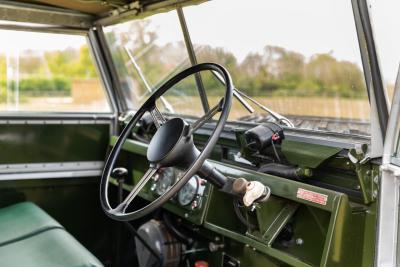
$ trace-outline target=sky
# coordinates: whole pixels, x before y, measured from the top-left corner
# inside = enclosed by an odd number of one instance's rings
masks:
[[[241,58],[244,58],[249,50],[261,51],[266,44],[282,46],[290,50],[298,51],[308,57],[316,53],[328,53],[333,51],[334,56],[344,59],[348,59],[354,62],[359,62],[359,57],[351,8],[350,1],[344,1],[330,0],[326,1],[316,0],[307,0],[303,1],[287,0],[249,0],[245,1],[235,0],[218,0],[196,7],[187,8],[186,17],[193,41],[202,43],[212,39],[217,45],[227,47]],[[204,26],[200,23],[205,17],[208,25]]]
[[[233,52],[240,62],[250,52],[259,52],[267,45],[275,45],[299,52],[309,57],[316,53],[329,53],[341,60],[348,60],[356,63],[361,66],[361,62],[350,0],[245,0],[216,0],[196,6],[184,8],[185,15],[193,43],[222,47]],[[371,14],[383,75],[387,82],[394,83],[400,58],[400,36],[395,30],[400,28],[400,17],[398,13],[400,9],[400,0],[370,0]],[[18,32],[0,30],[0,39],[3,40],[0,46],[0,52],[7,51],[15,51],[27,49],[46,50],[64,49],[68,47],[78,47],[85,43],[85,38],[78,36],[59,35],[55,37],[51,34]],[[153,25],[159,32],[159,43],[182,40],[178,19],[175,12],[153,16]]]
[[[57,34],[32,32],[28,32],[5,30],[0,30],[0,37],[2,41],[0,47],[0,52],[9,51],[11,52],[29,49],[36,50],[61,50],[69,47],[78,48],[87,42],[85,36],[75,35]],[[0,24],[4,24],[1,20]]]
[[[370,0],[371,12],[371,18],[374,32],[375,40],[380,58],[380,61],[382,72],[387,82],[394,84],[399,66],[400,62],[400,36],[399,32],[400,26],[400,18],[399,14],[400,8],[400,0]]]

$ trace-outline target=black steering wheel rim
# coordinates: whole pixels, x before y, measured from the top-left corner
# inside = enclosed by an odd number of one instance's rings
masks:
[[[232,102],[233,86],[229,72],[223,67],[215,63],[201,63],[188,68],[177,74],[164,83],[159,89],[155,90],[142,106],[137,111],[122,131],[111,151],[104,166],[100,184],[100,199],[101,205],[104,211],[110,218],[121,221],[128,221],[140,218],[159,208],[176,194],[186,183],[202,166],[211,153],[213,148],[217,142],[220,135],[228,118]],[[109,179],[119,154],[123,145],[130,134],[133,128],[144,114],[151,111],[155,107],[157,98],[159,98],[175,85],[187,77],[196,73],[207,70],[217,72],[224,80],[226,89],[224,97],[220,116],[212,133],[205,146],[196,159],[187,169],[179,180],[165,193],[144,207],[134,211],[126,213],[111,207],[108,197],[108,191]]]

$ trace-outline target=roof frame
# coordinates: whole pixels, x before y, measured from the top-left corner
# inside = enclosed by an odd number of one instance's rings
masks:
[[[93,25],[93,21],[97,18],[93,15],[66,9],[35,4],[4,0],[0,0],[0,20],[19,22],[61,26],[67,28],[88,29]]]

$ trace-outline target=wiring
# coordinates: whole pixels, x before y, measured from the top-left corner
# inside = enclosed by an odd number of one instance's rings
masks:
[[[246,219],[248,218],[245,218],[240,209],[240,204],[238,199],[234,199],[233,202],[234,211],[239,220],[246,226],[250,229],[252,230],[257,228],[256,225],[253,224]]]

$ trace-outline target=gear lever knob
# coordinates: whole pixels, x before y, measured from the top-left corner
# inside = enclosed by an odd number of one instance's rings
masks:
[[[249,182],[246,179],[242,178],[237,178],[233,183],[232,188],[233,192],[237,193],[238,194],[244,195],[246,192],[246,188]]]
[[[128,170],[126,168],[120,167],[118,167],[113,169],[111,176],[117,180],[119,182],[123,182],[128,176]]]
[[[247,181],[246,179],[242,178],[238,178],[233,182],[232,187],[232,191],[237,194],[243,196],[243,202],[247,207],[251,206],[254,202],[263,202],[265,201],[269,198],[271,191],[269,187],[264,185],[260,182],[256,181]]]

